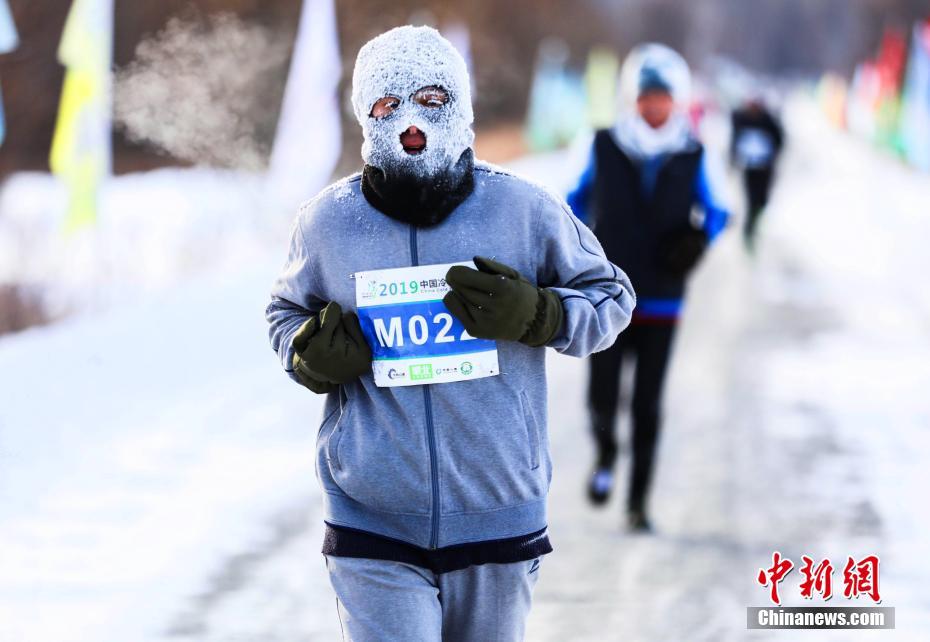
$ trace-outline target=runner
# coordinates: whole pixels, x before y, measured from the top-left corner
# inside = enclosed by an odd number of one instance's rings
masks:
[[[621,71],[621,94],[628,102],[614,128],[597,131],[588,165],[568,200],[574,212],[593,227],[610,260],[625,267],[639,296],[631,327],[611,348],[593,355],[590,361],[589,400],[592,429],[598,449],[594,470],[588,485],[588,497],[596,506],[605,504],[614,486],[613,468],[619,451],[615,431],[621,364],[624,355],[636,356],[632,406],[633,423],[631,480],[627,500],[628,525],[634,530],[650,530],[646,506],[660,424],[660,405],[666,370],[684,294],[686,279],[709,243],[725,226],[727,215],[710,186],[703,147],[692,134],[685,112],[690,82],[688,66],[677,53],[659,44],[643,44],[632,50]],[[703,221],[698,228],[692,222],[692,206],[703,208]]]
[[[744,239],[747,249],[752,250],[754,244],[758,220],[768,201],[776,163],[783,145],[783,130],[777,119],[766,107],[761,95],[756,95],[747,101],[741,108],[734,111],[731,118],[732,129],[730,154],[732,163],[743,172],[743,180],[747,202],[747,212],[744,228]]]
[[[356,641],[521,640],[541,557],[551,551],[546,529],[546,500],[551,472],[546,425],[545,345],[579,358],[609,346],[630,320],[635,298],[625,274],[606,259],[598,241],[561,201],[539,186],[474,159],[470,83],[463,58],[433,28],[399,27],[375,38],[360,50],[353,75],[353,106],[364,135],[362,172],[332,185],[299,210],[286,266],[274,285],[267,313],[272,344],[291,378],[327,398],[317,444],[317,473],[323,489],[326,529],[323,549],[346,637]]]

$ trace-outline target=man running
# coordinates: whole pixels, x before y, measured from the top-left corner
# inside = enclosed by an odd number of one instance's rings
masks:
[[[609,346],[629,321],[635,301],[627,276],[607,259],[598,241],[561,200],[539,186],[474,159],[470,83],[464,60],[433,28],[400,27],[378,36],[360,49],[353,74],[352,106],[364,133],[363,171],[326,189],[298,212],[286,266],[274,285],[267,313],[272,343],[290,377],[314,392],[328,395],[317,442],[317,472],[323,491],[326,531],[323,549],[346,637],[355,641],[521,641],[541,557],[552,550],[547,536],[546,501],[552,468],[548,450],[545,346],[580,358]]]

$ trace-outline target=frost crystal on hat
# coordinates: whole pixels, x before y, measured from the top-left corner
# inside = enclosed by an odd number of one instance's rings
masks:
[[[361,154],[365,162],[382,170],[386,175],[405,174],[427,178],[435,176],[454,165],[464,151],[472,145],[474,136],[471,126],[473,118],[469,77],[465,61],[452,45],[433,28],[405,26],[390,30],[366,43],[358,53],[353,75],[352,100],[354,112],[363,129],[364,141]],[[449,101],[437,108],[426,107],[413,101],[412,96],[419,88],[441,86],[449,95]],[[426,135],[426,148],[416,155],[405,153],[399,135],[413,125]],[[381,118],[370,116],[375,101],[388,96],[396,98],[400,103],[393,112]]]

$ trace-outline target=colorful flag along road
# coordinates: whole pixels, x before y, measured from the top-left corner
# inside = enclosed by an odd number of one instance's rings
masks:
[[[68,187],[69,203],[65,223],[66,231],[95,223],[97,215],[99,190],[102,182],[111,171],[111,97],[112,77],[111,66],[113,33],[113,0],[74,0],[66,21],[58,53],[59,60],[66,68],[58,116],[50,154],[51,171],[61,178]]]

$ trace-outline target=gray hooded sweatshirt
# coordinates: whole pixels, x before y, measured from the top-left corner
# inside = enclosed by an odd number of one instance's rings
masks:
[[[548,446],[545,347],[532,348],[517,342],[498,341],[500,375],[466,381],[404,387],[377,387],[370,373],[328,394],[317,438],[316,470],[323,492],[326,521],[429,548],[515,537],[546,527],[546,498],[552,472]],[[513,267],[532,283],[555,290],[564,308],[564,324],[547,346],[578,358],[608,348],[629,322],[636,299],[626,274],[607,260],[597,238],[574,216],[564,202],[539,185],[477,161],[474,190],[441,224],[424,228],[400,222],[375,210],[361,193],[358,174],[335,183],[299,209],[286,264],[274,284],[267,312],[272,345],[292,379],[292,338],[304,321],[334,300],[346,311],[356,310],[354,275],[359,271],[467,261],[481,254]]]

